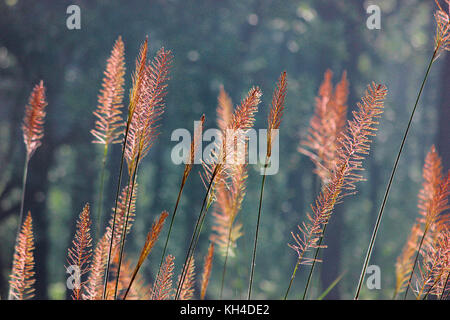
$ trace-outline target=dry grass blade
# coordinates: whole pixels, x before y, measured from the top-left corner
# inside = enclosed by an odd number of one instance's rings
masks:
[[[94,115],[97,119],[95,123],[95,128],[90,131],[94,138],[94,143],[98,143],[107,145],[121,142],[120,136],[123,132],[125,124],[122,115],[124,87],[125,64],[124,55],[124,44],[120,35],[115,43],[110,56],[107,61],[107,64],[103,79],[102,88],[98,97],[98,105]]]
[[[90,259],[92,255],[92,241],[90,233],[91,220],[90,219],[90,209],[89,204],[86,204],[78,219],[75,236],[72,242],[72,247],[68,249],[68,267],[75,267],[78,269],[77,274],[79,277],[76,284],[73,289],[72,297],[74,300],[78,300],[82,299],[85,283],[82,279],[89,271]],[[73,272],[66,267],[70,274]]]
[[[34,248],[34,238],[32,228],[32,222],[31,213],[29,212],[25,219],[15,248],[12,272],[10,276],[10,283],[9,300],[24,300],[33,298],[35,289],[33,287],[35,281],[34,277],[35,273],[33,269],[34,267],[34,258],[33,254]]]
[[[133,272],[128,286],[123,299],[126,299],[127,295],[140,268],[151,251],[155,244],[162,230],[165,221],[169,214],[165,211],[163,211],[156,222],[154,222],[151,229],[147,235],[145,243],[142,249],[136,266]]]
[[[214,252],[214,245],[215,244],[211,243],[208,249],[208,252],[204,262],[203,271],[201,281],[201,290],[200,297],[202,301],[205,297],[212,269],[212,265]]]

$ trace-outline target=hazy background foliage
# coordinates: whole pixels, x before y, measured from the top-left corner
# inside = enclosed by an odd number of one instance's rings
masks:
[[[128,89],[138,47],[148,34],[152,56],[161,45],[173,51],[175,57],[160,137],[140,169],[137,215],[126,249],[127,255],[134,259],[154,218],[164,209],[172,211],[183,168],[172,163],[170,133],[177,128],[193,129],[193,121],[206,113],[206,128],[216,127],[215,112],[219,87],[222,83],[236,105],[252,85],[260,85],[264,93],[255,128],[264,128],[275,81],[284,69],[288,74],[288,89],[285,114],[280,136],[280,172],[267,179],[253,298],[280,299],[286,288],[297,256],[286,244],[291,241],[290,233],[302,222],[318,188],[311,161],[296,151],[300,138],[306,131],[314,109],[314,99],[326,68],[333,69],[335,82],[346,69],[350,83],[349,109],[354,108],[369,81],[385,83],[389,90],[385,113],[370,157],[365,162],[367,182],[359,185],[359,193],[340,206],[330,223],[321,271],[316,273],[311,297],[317,297],[341,272],[346,272],[342,281],[329,294],[328,298],[352,298],[374,221],[407,119],[433,48],[434,22],[432,16],[435,1],[403,0],[363,1],[289,0],[203,1],[193,0],[99,1],[0,0],[0,297],[5,298],[11,265],[14,235],[18,215],[23,163],[25,154],[20,126],[29,93],[37,80],[44,79],[49,103],[43,143],[31,160],[25,210],[31,210],[35,224],[37,280],[37,298],[65,299],[65,266],[68,247],[74,232],[75,221],[85,202],[91,202],[95,213],[99,172],[102,150],[91,142],[90,130],[94,123],[93,111],[108,55],[116,38],[121,34],[125,43]],[[362,291],[362,298],[391,298],[394,285],[394,264],[417,213],[416,198],[421,182],[421,169],[425,155],[433,143],[437,144],[447,170],[449,165],[448,124],[448,99],[450,56],[444,54],[433,68],[401,160],[371,264],[380,265],[382,273],[382,290]],[[250,167],[247,195],[238,219],[243,222],[245,234],[238,242],[238,255],[229,261],[224,298],[245,298],[246,294],[260,182],[257,167]],[[176,256],[177,274],[180,269],[204,192],[199,176],[196,172],[189,177],[168,251]],[[108,162],[109,173],[105,202],[106,209],[112,207],[120,156],[120,146],[115,146]],[[367,30],[365,9],[372,2],[382,8],[381,30]],[[223,260],[216,255],[207,298],[218,298]],[[66,25],[66,7],[77,3],[81,9],[81,30],[67,30]],[[145,265],[144,275],[151,281],[157,266],[164,241],[160,241]],[[209,215],[196,254],[197,266],[201,265],[207,250],[211,221]],[[300,297],[308,268],[302,267],[290,297]]]

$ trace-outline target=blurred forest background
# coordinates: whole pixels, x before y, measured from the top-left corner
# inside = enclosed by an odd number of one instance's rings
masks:
[[[92,144],[93,115],[107,58],[117,37],[122,34],[127,62],[126,93],[131,83],[131,74],[139,46],[148,34],[151,56],[161,46],[174,51],[174,62],[159,139],[141,166],[136,221],[127,242],[126,252],[135,260],[154,218],[164,209],[172,212],[183,167],[174,165],[169,158],[174,143],[170,141],[171,132],[179,127],[193,131],[193,121],[206,114],[206,128],[216,127],[217,94],[222,83],[236,105],[253,85],[261,86],[264,94],[255,128],[264,128],[274,86],[283,69],[289,74],[285,115],[280,132],[280,169],[278,174],[267,178],[253,299],[279,299],[285,291],[297,256],[287,245],[291,240],[290,232],[302,221],[317,193],[318,181],[314,175],[312,162],[297,151],[300,138],[305,134],[314,110],[316,95],[326,69],[334,71],[334,83],[346,69],[350,83],[349,111],[354,108],[368,82],[375,81],[386,84],[389,91],[385,111],[371,154],[364,163],[367,182],[359,183],[357,195],[346,199],[331,220],[320,265],[315,275],[311,298],[316,297],[344,272],[343,280],[326,296],[333,299],[348,299],[353,297],[374,222],[396,153],[433,47],[435,3],[431,0],[336,1],[316,0],[252,0],[240,1],[222,0],[50,1],[0,0],[0,297],[6,297],[18,216],[23,165],[25,153],[21,129],[24,107],[33,86],[42,78],[46,86],[48,105],[43,144],[31,160],[25,206],[33,215],[36,244],[36,297],[42,299],[65,299],[67,274],[64,267],[76,220],[85,203],[90,202],[95,213],[102,147]],[[401,159],[371,263],[381,267],[381,290],[363,290],[361,298],[391,298],[394,286],[394,265],[417,214],[417,194],[422,182],[421,171],[425,156],[432,144],[436,144],[447,170],[450,163],[449,129],[450,55],[444,53],[433,67]],[[224,298],[246,298],[261,176],[256,167],[250,167],[247,193],[238,220],[244,224],[244,235],[238,242],[238,255],[229,260]],[[205,191],[196,171],[187,182],[168,251],[176,257],[176,275],[181,267]],[[113,207],[121,149],[116,144],[109,158],[105,208]],[[145,265],[144,276],[151,282],[156,271],[168,226]],[[223,260],[216,254],[207,298],[218,298]],[[195,255],[199,274],[209,242],[211,220],[209,215]],[[371,3],[381,7],[381,30],[368,30],[366,8]],[[81,30],[68,30],[66,9],[72,3],[81,7]],[[290,298],[300,298],[309,268],[301,267]]]

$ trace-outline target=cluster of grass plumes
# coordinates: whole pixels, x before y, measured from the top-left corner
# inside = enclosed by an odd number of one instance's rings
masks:
[[[127,112],[122,112],[125,81],[125,45],[120,36],[115,43],[107,62],[97,107],[93,112],[95,125],[91,132],[94,137],[93,143],[103,145],[97,216],[92,220],[90,205],[86,204],[79,215],[74,236],[68,252],[66,271],[72,274],[74,281],[69,289],[73,300],[92,300],[143,299],[160,300],[205,298],[212,273],[214,254],[224,257],[221,279],[220,299],[225,285],[227,261],[241,253],[238,243],[244,232],[243,223],[237,220],[245,197],[248,178],[247,150],[234,147],[248,142],[247,134],[254,126],[262,95],[261,88],[253,86],[235,109],[230,98],[222,86],[218,94],[217,123],[223,138],[217,141],[209,159],[203,159],[201,176],[206,189],[180,273],[175,274],[175,256],[167,252],[172,230],[185,185],[194,166],[196,154],[201,140],[205,116],[201,117],[187,154],[174,207],[171,213],[164,211],[156,218],[137,258],[125,251],[126,239],[132,230],[136,209],[139,168],[160,134],[160,120],[163,115],[173,57],[171,51],[161,48],[153,58],[149,58],[148,38],[141,45],[132,76]],[[384,107],[387,89],[383,84],[371,83],[350,117],[346,117],[349,86],[346,71],[333,89],[332,72],[328,70],[320,87],[308,134],[300,143],[299,151],[311,159],[315,166],[315,172],[321,181],[321,189],[311,207],[311,211],[291,234],[293,241],[288,245],[297,253],[297,260],[283,297],[287,299],[300,265],[311,266],[302,298],[306,298],[320,250],[326,248],[325,233],[336,207],[346,196],[356,194],[357,183],[362,181],[363,160],[368,156]],[[449,217],[450,173],[443,173],[441,159],[433,146],[425,159],[423,171],[424,184],[419,194],[419,215],[396,264],[395,300],[403,291],[405,300],[412,291],[416,299],[447,299],[449,294],[450,260],[450,234]],[[42,142],[46,102],[44,85],[42,80],[31,92],[22,127],[26,151],[21,205],[10,280],[9,299],[29,299],[34,297],[34,241],[31,212],[23,222],[24,199],[30,159]],[[286,72],[282,72],[275,86],[267,118],[267,140],[265,157],[261,171],[262,178],[249,276],[248,299],[251,299],[267,168],[272,160],[273,146],[277,141],[284,111],[288,85]],[[371,238],[355,296],[358,298],[397,166],[424,86],[433,63],[442,52],[449,49],[449,15],[439,4],[434,17],[437,25],[434,50],[402,140]],[[103,194],[109,150],[115,145],[121,145],[122,150],[115,199],[106,228],[101,231],[103,212]],[[153,283],[149,284],[139,272],[150,256],[166,224],[169,228]],[[195,253],[205,219],[211,207],[213,220],[208,251],[204,255],[202,274],[196,272]]]

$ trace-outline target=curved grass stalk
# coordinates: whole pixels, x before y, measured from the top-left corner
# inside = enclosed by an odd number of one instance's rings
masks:
[[[112,228],[111,233],[111,237],[109,246],[107,262],[104,283],[102,298],[104,301],[106,298],[107,288],[110,269],[111,260],[111,256],[113,245],[115,231],[118,202],[123,172],[123,168],[125,156],[125,151],[128,138],[129,129],[131,121],[131,117],[128,118],[123,145],[122,150],[121,162],[119,171],[119,175],[116,194]]]
[[[260,194],[258,213],[256,225],[255,237],[254,241],[254,245],[252,257],[251,268],[249,284],[247,299],[249,300],[251,299],[252,287],[253,283],[254,273],[256,258],[257,244],[258,240],[260,223],[261,215],[262,203],[263,199],[264,189],[266,177],[266,170],[268,165],[268,161],[267,157],[266,157],[261,185]]]
[[[183,267],[180,279],[175,296],[175,300],[178,300],[180,293],[182,287],[186,277],[187,266],[189,265],[192,256],[195,250],[201,230],[204,220],[205,216],[210,204],[207,205],[208,199],[211,189],[212,185],[221,165],[222,164],[217,164],[211,176],[211,178],[207,188],[207,191],[203,200],[200,212],[195,225],[193,234],[190,243]]]
[[[139,162],[141,154],[140,151],[137,156],[137,157],[133,174],[130,183],[131,181],[131,189],[126,211],[125,223],[122,231],[120,244],[119,257],[118,266],[115,285],[114,294],[114,300],[118,299],[117,298],[117,294],[120,274],[121,269],[121,265],[123,257],[123,253],[127,232],[129,217],[130,209],[133,197],[133,194],[136,180]]]
[[[301,261],[304,253],[301,253],[303,254],[299,257],[295,266],[292,274],[290,280],[288,287],[284,296],[283,300],[286,300],[287,298],[293,283],[293,281],[295,277],[297,271]]]
[[[170,223],[169,228],[164,247],[162,254],[157,276],[158,277],[161,270],[162,264],[163,264],[165,255],[170,237],[173,225],[177,210],[185,184],[186,180],[185,176],[183,174],[183,178],[181,182],[176,202],[172,215]]]
[[[434,51],[429,63],[423,80],[420,88],[412,111],[405,131],[403,136],[401,144],[395,160],[393,168],[388,182],[380,209],[377,218],[373,231],[369,245],[360,275],[359,280],[354,298],[356,301],[359,297],[362,285],[365,275],[371,256],[375,242],[378,231],[380,226],[384,211],[390,191],[395,174],[398,166],[399,160],[403,150],[413,119],[415,113],[424,87],[426,82],[432,65],[435,60],[438,51],[438,47]]]
[[[330,285],[317,299],[318,300],[323,300],[327,295],[340,281],[343,277],[345,275],[346,271],[345,271],[333,281]]]

